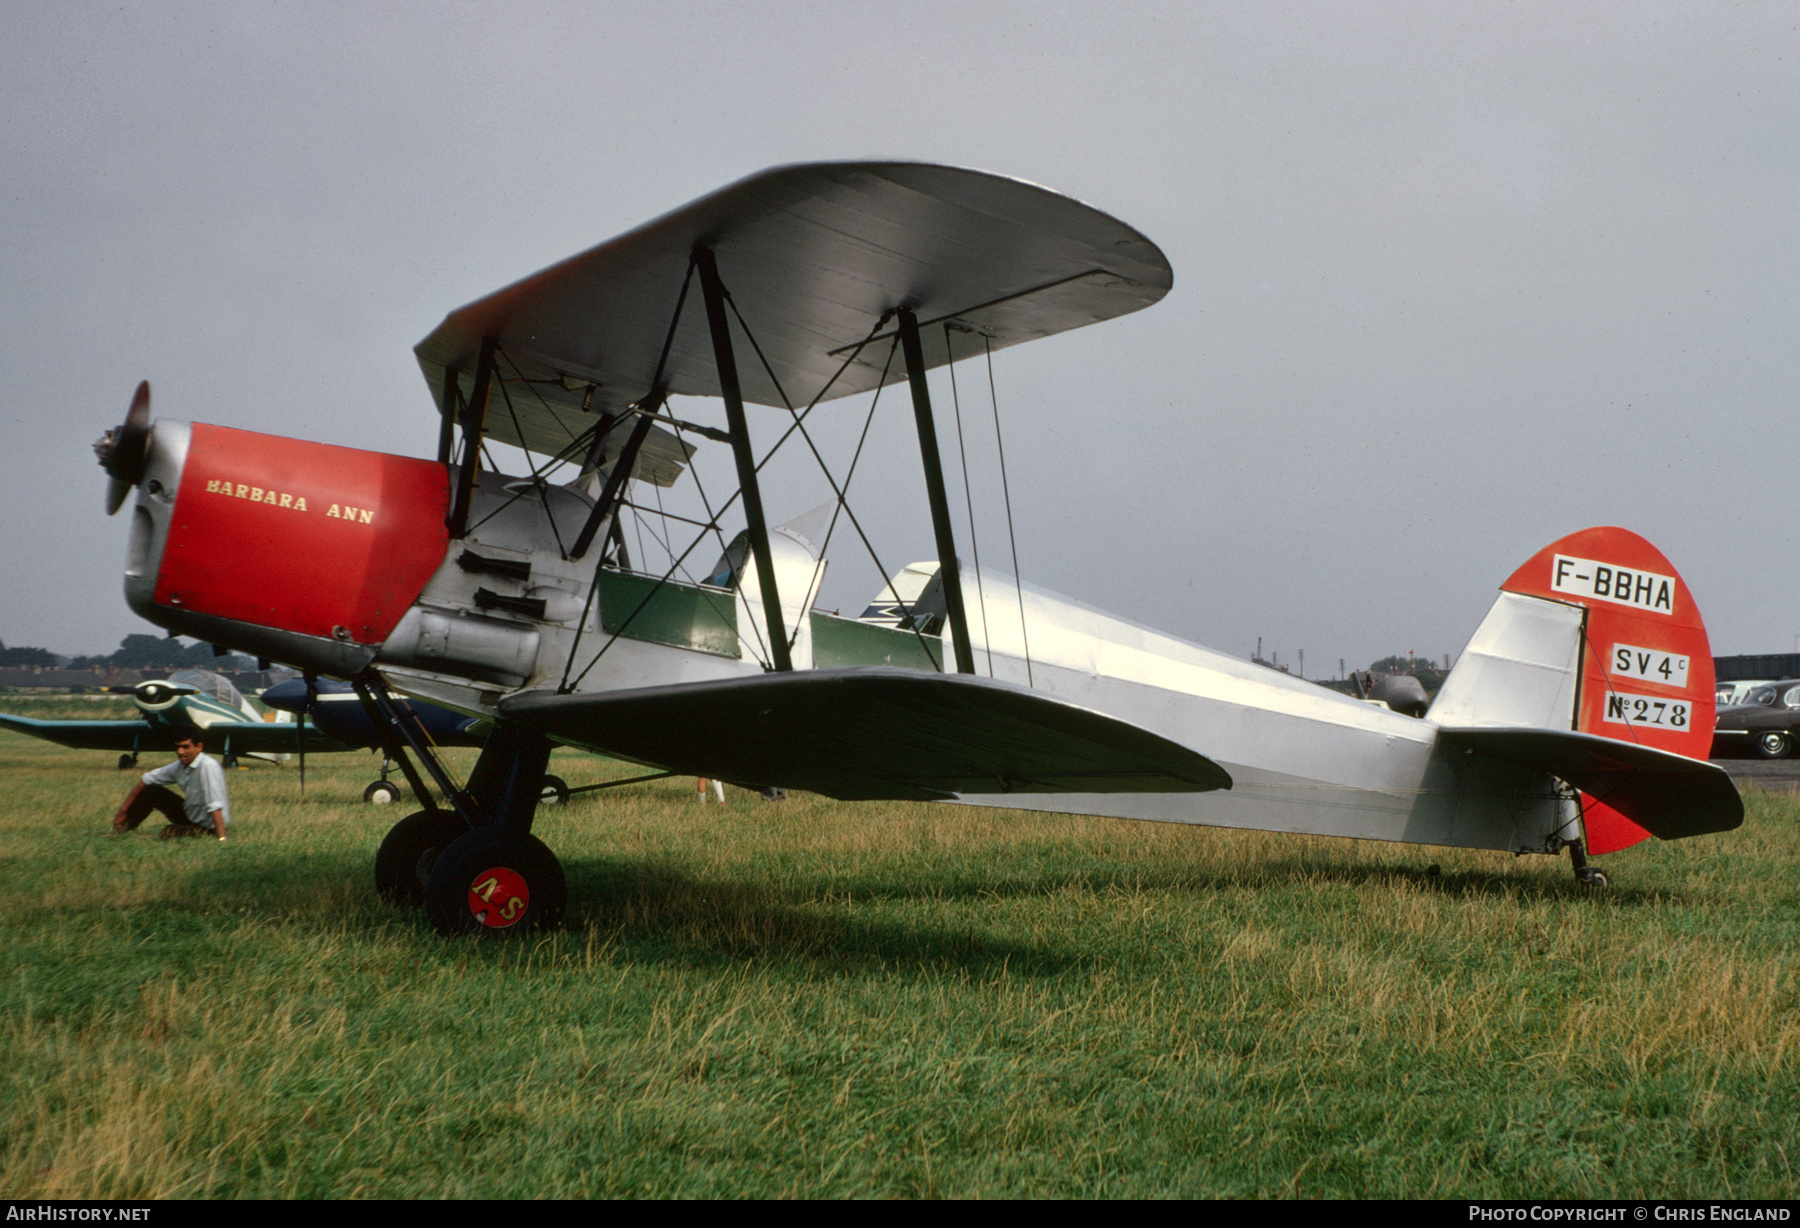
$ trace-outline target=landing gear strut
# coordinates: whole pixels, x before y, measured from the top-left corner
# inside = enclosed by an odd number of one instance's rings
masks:
[[[477,933],[506,937],[559,924],[567,898],[563,869],[549,848],[529,833],[536,809],[544,798],[546,769],[552,745],[541,735],[504,722],[495,726],[469,779],[468,795],[485,821],[447,844],[438,856],[425,884],[424,904],[434,926],[443,934]]]
[[[1575,840],[1569,844],[1572,867],[1577,881],[1585,886],[1603,888],[1609,886],[1609,879],[1605,872],[1599,868],[1588,864],[1583,840]]]
[[[399,764],[426,809],[402,819],[386,836],[376,858],[376,886],[382,897],[400,906],[423,904],[435,928],[445,934],[480,933],[497,937],[520,935],[559,924],[566,902],[566,880],[556,856],[529,832],[538,805],[566,798],[566,784],[545,774],[552,745],[544,736],[503,721],[494,726],[464,789],[459,789],[432,755],[420,731],[409,727],[376,678],[358,684],[368,707],[378,712],[388,733],[387,759]],[[449,809],[438,808],[399,742],[405,738],[451,803]]]

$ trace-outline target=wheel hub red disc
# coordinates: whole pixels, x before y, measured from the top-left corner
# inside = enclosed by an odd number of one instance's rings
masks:
[[[475,875],[468,895],[469,907],[476,920],[488,928],[506,928],[520,921],[525,915],[529,906],[530,894],[528,885],[521,875],[507,867],[497,866]]]

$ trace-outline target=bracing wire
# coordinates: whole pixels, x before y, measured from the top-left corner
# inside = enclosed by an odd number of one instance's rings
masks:
[[[738,320],[739,326],[748,340],[793,419],[792,423],[760,461],[754,465],[754,471],[760,473],[790,436],[798,431],[808,446],[838,501],[877,567],[885,578],[886,570],[836,481],[804,426],[804,420],[825,397],[843,374],[859,357],[863,349],[879,332],[891,315],[887,311],[877,320],[866,337],[861,340],[803,410],[797,412],[728,291],[724,296]],[[711,516],[711,520],[678,557],[674,558],[670,567],[606,641],[572,679],[567,672],[574,664],[576,648],[572,646],[569,659],[559,691],[566,694],[575,689],[611,647],[659,589],[671,579],[691,552],[712,532],[723,542],[723,534],[720,525],[725,515],[743,494],[741,489],[732,494]],[[942,663],[916,627],[912,626],[911,612],[902,601],[902,612],[907,615],[908,625],[932,662],[941,671]],[[670,328],[671,340],[692,278],[693,266],[691,261]],[[625,504],[633,511],[641,559],[645,554],[643,539],[642,510],[633,504]],[[598,567],[589,594],[589,606],[598,588],[599,571]],[[615,513],[614,530],[618,531],[618,521]],[[883,383],[888,368],[884,366]],[[664,358],[669,347],[665,342]],[[659,360],[659,378],[662,365]]]
[[[978,541],[972,503],[971,487],[955,372],[954,354],[951,345],[951,325],[945,321],[944,330],[948,370],[952,389],[954,410],[970,534],[971,547],[981,620],[983,645],[988,664],[990,677],[994,676],[992,649],[985,608],[985,596],[982,588]]]
[[[1004,453],[993,370],[991,340],[984,337],[991,405],[992,405],[1006,514],[1016,591],[1018,597],[1022,640],[1027,673],[1028,686],[1034,686],[1025,611],[1016,544],[1016,537]]]
[[[893,357],[897,351],[899,340],[897,335],[891,344],[887,361],[884,366],[881,380],[875,388],[869,412],[867,416],[843,484],[845,499],[866,442]],[[825,556],[843,508],[841,504],[836,506],[820,549],[821,557]],[[885,574],[881,578],[884,584],[889,579]]]
[[[710,593],[701,588],[690,572],[683,566],[683,562],[691,551],[691,546],[670,568],[669,576],[679,571],[684,581],[693,585],[710,608],[723,619],[724,614]],[[756,634],[756,640],[753,644],[739,632],[738,639],[752,650],[752,655],[768,669],[773,656],[768,651],[761,632],[753,619],[750,627]],[[667,537],[658,535],[655,529],[650,528],[651,536],[672,560],[676,557]],[[666,523],[672,518],[663,508],[660,488],[654,488],[658,505],[657,514]],[[701,540],[709,532],[719,532],[715,522],[702,526]],[[672,517],[677,520],[686,518]],[[737,597],[734,591],[733,600]]]
[[[886,311],[803,412],[797,412],[731,296],[727,291],[725,298],[737,319],[740,327],[794,421],[756,468],[758,472],[794,431],[798,431],[830,486],[836,499],[884,578],[890,576],[842,491],[804,425],[804,419],[823,398],[828,390],[855,359],[889,318]],[[911,610],[895,591],[895,596],[907,624],[929,659],[942,671],[942,663],[926,641],[921,631],[915,625]]]
[[[666,401],[666,388],[663,382],[667,361],[682,315],[695,270],[695,259],[691,254],[648,392],[636,405],[640,412],[652,412]],[[559,693],[567,693],[574,687],[568,676],[577,658],[586,624],[599,590],[604,548],[596,560],[581,618],[564,662]],[[627,551],[617,508],[611,511],[608,535],[617,541],[620,556]],[[590,430],[599,431],[603,423],[609,431],[612,424],[604,418]],[[597,436],[594,441],[596,445],[603,436]]]
[[[545,519],[548,523],[559,554],[566,559],[568,551],[562,540],[553,510],[550,505],[547,485],[537,467],[532,465],[529,481],[538,492],[540,500],[544,504]],[[504,378],[498,382],[502,397],[519,439],[521,449],[525,450],[528,464],[530,464],[530,452],[524,445],[525,434],[514,407]],[[515,492],[515,498],[524,492]]]

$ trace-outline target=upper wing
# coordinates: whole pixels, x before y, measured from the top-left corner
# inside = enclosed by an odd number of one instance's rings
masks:
[[[1230,776],[1207,758],[1145,729],[1038,692],[978,677],[872,668],[775,673],[730,680],[590,694],[527,693],[502,700],[501,713],[561,741],[687,774],[798,788],[846,800],[896,799],[943,800],[961,793],[1197,792],[1231,787]]]
[[[1735,829],[1743,823],[1743,802],[1728,773],[1716,765],[1663,750],[1575,731],[1537,728],[1443,728],[1443,739],[1505,763],[1558,776],[1663,840]]]
[[[1136,230],[1082,203],[1030,183],[976,171],[919,163],[820,163],[763,171],[451,313],[415,350],[440,407],[446,368],[456,368],[468,392],[484,336],[500,342],[499,387],[489,405],[487,428],[498,439],[556,453],[602,412],[614,413],[650,393],[695,245],[712,248],[723,280],[760,350],[760,359],[739,361],[744,399],[761,404],[806,403],[817,397],[855,347],[894,308],[912,308],[920,321],[931,366],[1136,311],[1161,299],[1173,282],[1161,250]],[[709,332],[694,288],[662,368],[663,383],[674,394],[719,395]],[[867,347],[830,387],[830,398],[866,391],[880,382],[889,348],[885,342]],[[888,382],[904,379],[904,364],[894,362]]]

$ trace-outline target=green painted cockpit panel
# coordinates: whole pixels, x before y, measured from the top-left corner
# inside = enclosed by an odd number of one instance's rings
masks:
[[[669,581],[659,585],[655,577],[601,568],[599,594],[602,626],[607,633],[734,658],[742,657],[737,627],[735,594],[728,590]]]
[[[813,611],[811,615],[814,667],[820,669],[883,666],[941,673],[940,666],[918,636],[910,632]]]

